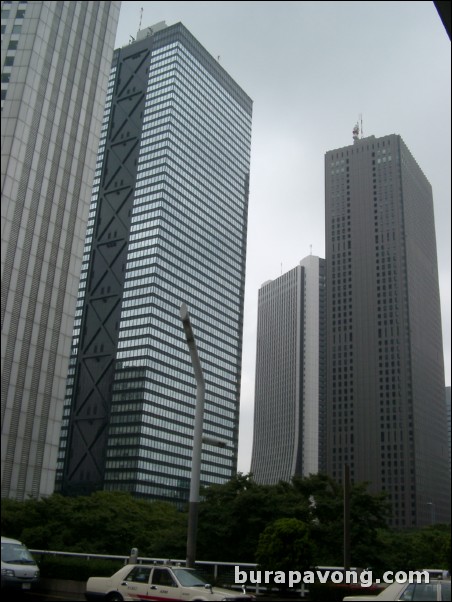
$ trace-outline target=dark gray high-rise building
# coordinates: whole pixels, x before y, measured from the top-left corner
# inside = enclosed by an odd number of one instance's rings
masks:
[[[163,22],[139,32],[136,41],[114,53],[96,169],[79,292],[69,372],[57,476],[57,489],[73,495],[101,489],[130,491],[133,495],[178,501],[187,499],[191,469],[196,384],[179,312],[182,302],[188,305],[206,383],[204,434],[227,444],[223,447],[203,445],[201,483],[224,483],[236,473],[239,408],[252,101],[181,23],[167,27]]]
[[[251,471],[257,483],[274,484],[280,481],[290,481],[293,476],[306,476],[324,471],[325,399],[325,259],[308,255],[297,267],[276,279],[263,284],[259,291],[258,310],[254,429]]]
[[[431,185],[399,135],[360,138],[355,129],[353,145],[327,152],[325,158],[327,295],[327,469],[334,478],[341,479],[344,465],[348,463],[353,482],[369,482],[372,491],[387,491],[392,507],[391,523],[399,528],[430,524],[432,506],[437,522],[448,522],[450,517],[446,419],[444,396],[444,371],[435,228]]]
[[[49,495],[53,492],[65,387],[84,237],[106,92],[121,2],[38,1],[28,2],[1,2],[1,85],[2,195],[1,308],[2,336],[1,342],[2,472],[2,496],[21,499],[31,496]]]

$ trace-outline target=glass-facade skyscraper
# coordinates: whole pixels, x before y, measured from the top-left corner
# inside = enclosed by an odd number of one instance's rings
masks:
[[[265,282],[259,290],[256,357],[254,432],[251,471],[256,482],[263,484],[275,484],[281,481],[290,481],[293,476],[306,476],[324,471],[325,427],[325,260],[314,256],[308,256],[302,260],[298,266],[276,279]]]
[[[396,527],[412,527],[430,524],[433,506],[437,522],[450,522],[450,476],[448,465],[442,337],[435,230],[432,189],[426,177],[399,135],[360,138],[356,127],[353,145],[326,152],[325,160],[327,296],[327,468],[332,477],[340,480],[346,463],[353,482],[369,482],[372,491],[386,491],[391,505],[391,523]]]
[[[80,267],[104,103],[121,2],[39,1],[1,2],[1,105],[2,175],[1,323],[2,496],[21,500],[53,493],[64,396]]]
[[[133,43],[114,52],[106,103],[83,260],[66,397],[57,476],[57,489],[70,494],[87,493],[97,489],[124,490],[138,496],[179,501],[187,500],[190,479],[196,384],[179,312],[182,302],[188,305],[206,384],[204,435],[226,443],[226,447],[203,446],[201,483],[224,483],[236,473],[239,407],[252,101],[181,23],[167,27],[163,22],[140,31]]]

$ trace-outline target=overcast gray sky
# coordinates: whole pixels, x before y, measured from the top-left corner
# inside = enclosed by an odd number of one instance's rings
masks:
[[[141,29],[164,20],[168,26],[180,21],[219,62],[254,101],[250,185],[239,456],[238,470],[249,472],[253,430],[254,380],[258,290],[262,283],[291,269],[311,252],[324,258],[324,155],[326,151],[351,144],[353,127],[362,114],[364,136],[400,134],[433,187],[437,236],[446,372],[446,384],[450,385],[451,341],[450,337],[451,143],[451,88],[450,41],[431,1],[332,2],[274,1],[246,2],[169,2],[130,1],[122,3],[116,45],[123,46]]]

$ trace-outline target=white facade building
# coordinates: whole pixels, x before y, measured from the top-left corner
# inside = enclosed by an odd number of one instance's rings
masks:
[[[53,490],[68,363],[83,247],[104,104],[121,2],[37,2],[2,2],[1,21],[2,32],[1,59],[2,202],[1,303],[2,337],[1,341],[2,473],[2,497],[21,499],[51,494]]]
[[[325,271],[324,260],[310,255],[302,260],[298,266],[275,280],[266,282],[259,290],[254,431],[251,471],[258,483],[270,484],[289,480],[294,476],[306,476],[323,470],[324,342],[324,319]]]

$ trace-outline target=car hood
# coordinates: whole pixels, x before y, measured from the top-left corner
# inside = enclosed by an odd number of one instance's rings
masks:
[[[250,594],[244,594],[241,592],[236,592],[232,590],[223,588],[216,587],[212,587],[212,591],[210,588],[206,588],[202,586],[194,586],[193,589],[196,590],[201,590],[207,594],[210,594],[211,592],[216,595],[221,595],[226,598],[227,597],[231,602],[235,600],[239,600],[243,602],[256,600],[254,596]]]

